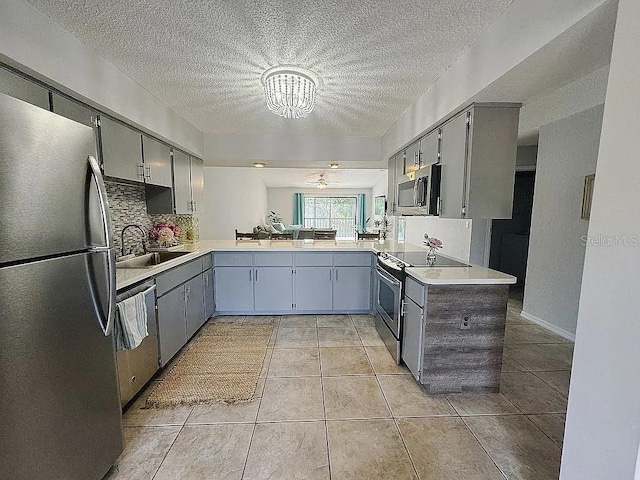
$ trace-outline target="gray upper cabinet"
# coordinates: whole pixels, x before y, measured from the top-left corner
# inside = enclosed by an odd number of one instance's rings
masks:
[[[172,187],[172,181],[171,148],[168,146],[150,137],[143,135],[142,138],[145,183],[159,186]]]
[[[204,162],[196,157],[190,156],[179,150],[175,149],[173,156],[173,173],[175,214],[181,214],[202,213],[204,204],[203,200],[204,190]]]
[[[407,147],[405,151],[404,168],[403,173],[406,175],[416,171],[420,168],[420,158],[421,154],[420,149],[420,141],[417,141]]]
[[[387,208],[386,215],[395,215],[396,207],[396,189],[397,185],[396,174],[396,167],[397,155],[390,157],[388,163],[388,179],[387,202]]]
[[[486,105],[478,104],[444,124],[442,131],[441,162],[442,166],[441,189],[441,216],[445,218],[461,218],[498,219],[511,218],[515,172],[519,110],[519,105]]]
[[[141,137],[140,133],[120,123],[105,117],[101,117],[100,122],[100,132],[102,148],[102,156],[104,167],[104,173],[106,176],[136,182],[144,182]]]
[[[179,150],[174,149],[173,156],[173,170],[174,192],[174,205],[176,214],[188,214],[192,213],[191,185],[190,164],[189,155]]]
[[[464,218],[463,210],[465,206],[464,198],[465,188],[464,184],[466,163],[466,156],[469,130],[468,125],[468,115],[465,111],[442,126],[441,181],[441,191],[440,216],[446,218]]]
[[[0,66],[0,92],[42,108],[49,110],[49,90]]]
[[[95,127],[95,121],[97,117],[97,113],[91,109],[79,103],[62,96],[56,93],[52,93],[52,112],[90,127]]]
[[[420,140],[420,149],[421,153],[420,160],[420,168],[441,162],[440,161],[440,129],[436,128]]]
[[[190,157],[191,163],[191,179],[192,197],[194,208],[194,213],[204,213],[204,161],[192,156]]]

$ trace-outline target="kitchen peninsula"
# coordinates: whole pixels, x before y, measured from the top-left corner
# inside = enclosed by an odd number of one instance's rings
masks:
[[[138,269],[135,263],[118,262],[116,270],[118,291],[122,292],[146,281],[155,280],[158,310],[158,337],[160,365],[164,367],[210,316],[228,315],[343,314],[348,313],[375,314],[377,330],[398,363],[404,362],[416,380],[432,393],[482,391],[499,391],[508,286],[516,281],[514,277],[479,266],[463,264],[443,256],[445,267],[406,268],[406,276],[396,294],[386,293],[376,260],[380,253],[427,253],[422,246],[372,241],[347,242],[325,241],[236,240],[199,242],[174,249],[157,264],[150,263]],[[397,329],[395,337],[389,331],[382,317],[396,317]],[[175,305],[185,303],[177,312]]]

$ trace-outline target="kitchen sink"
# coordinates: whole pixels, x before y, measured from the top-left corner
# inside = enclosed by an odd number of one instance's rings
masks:
[[[150,268],[182,256],[187,254],[190,252],[155,252],[146,254],[133,258],[116,262],[116,268],[121,269],[131,269]]]

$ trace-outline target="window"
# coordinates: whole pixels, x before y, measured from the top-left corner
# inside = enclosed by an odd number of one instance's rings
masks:
[[[305,196],[304,201],[304,228],[320,228],[335,229],[337,232],[336,239],[355,240],[356,213],[357,209],[355,197],[317,197]]]

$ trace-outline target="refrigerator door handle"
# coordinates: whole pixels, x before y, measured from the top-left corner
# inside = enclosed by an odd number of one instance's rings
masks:
[[[115,265],[115,255],[111,250],[113,241],[111,237],[110,219],[108,212],[108,202],[105,184],[97,161],[94,156],[88,156],[88,162],[95,180],[98,191],[98,196],[102,219],[105,239],[105,245],[102,247],[91,248],[92,251],[107,251],[108,255],[107,265],[109,284],[109,300],[106,325],[101,325],[104,335],[109,336],[112,331],[115,318],[116,298],[117,291]]]

